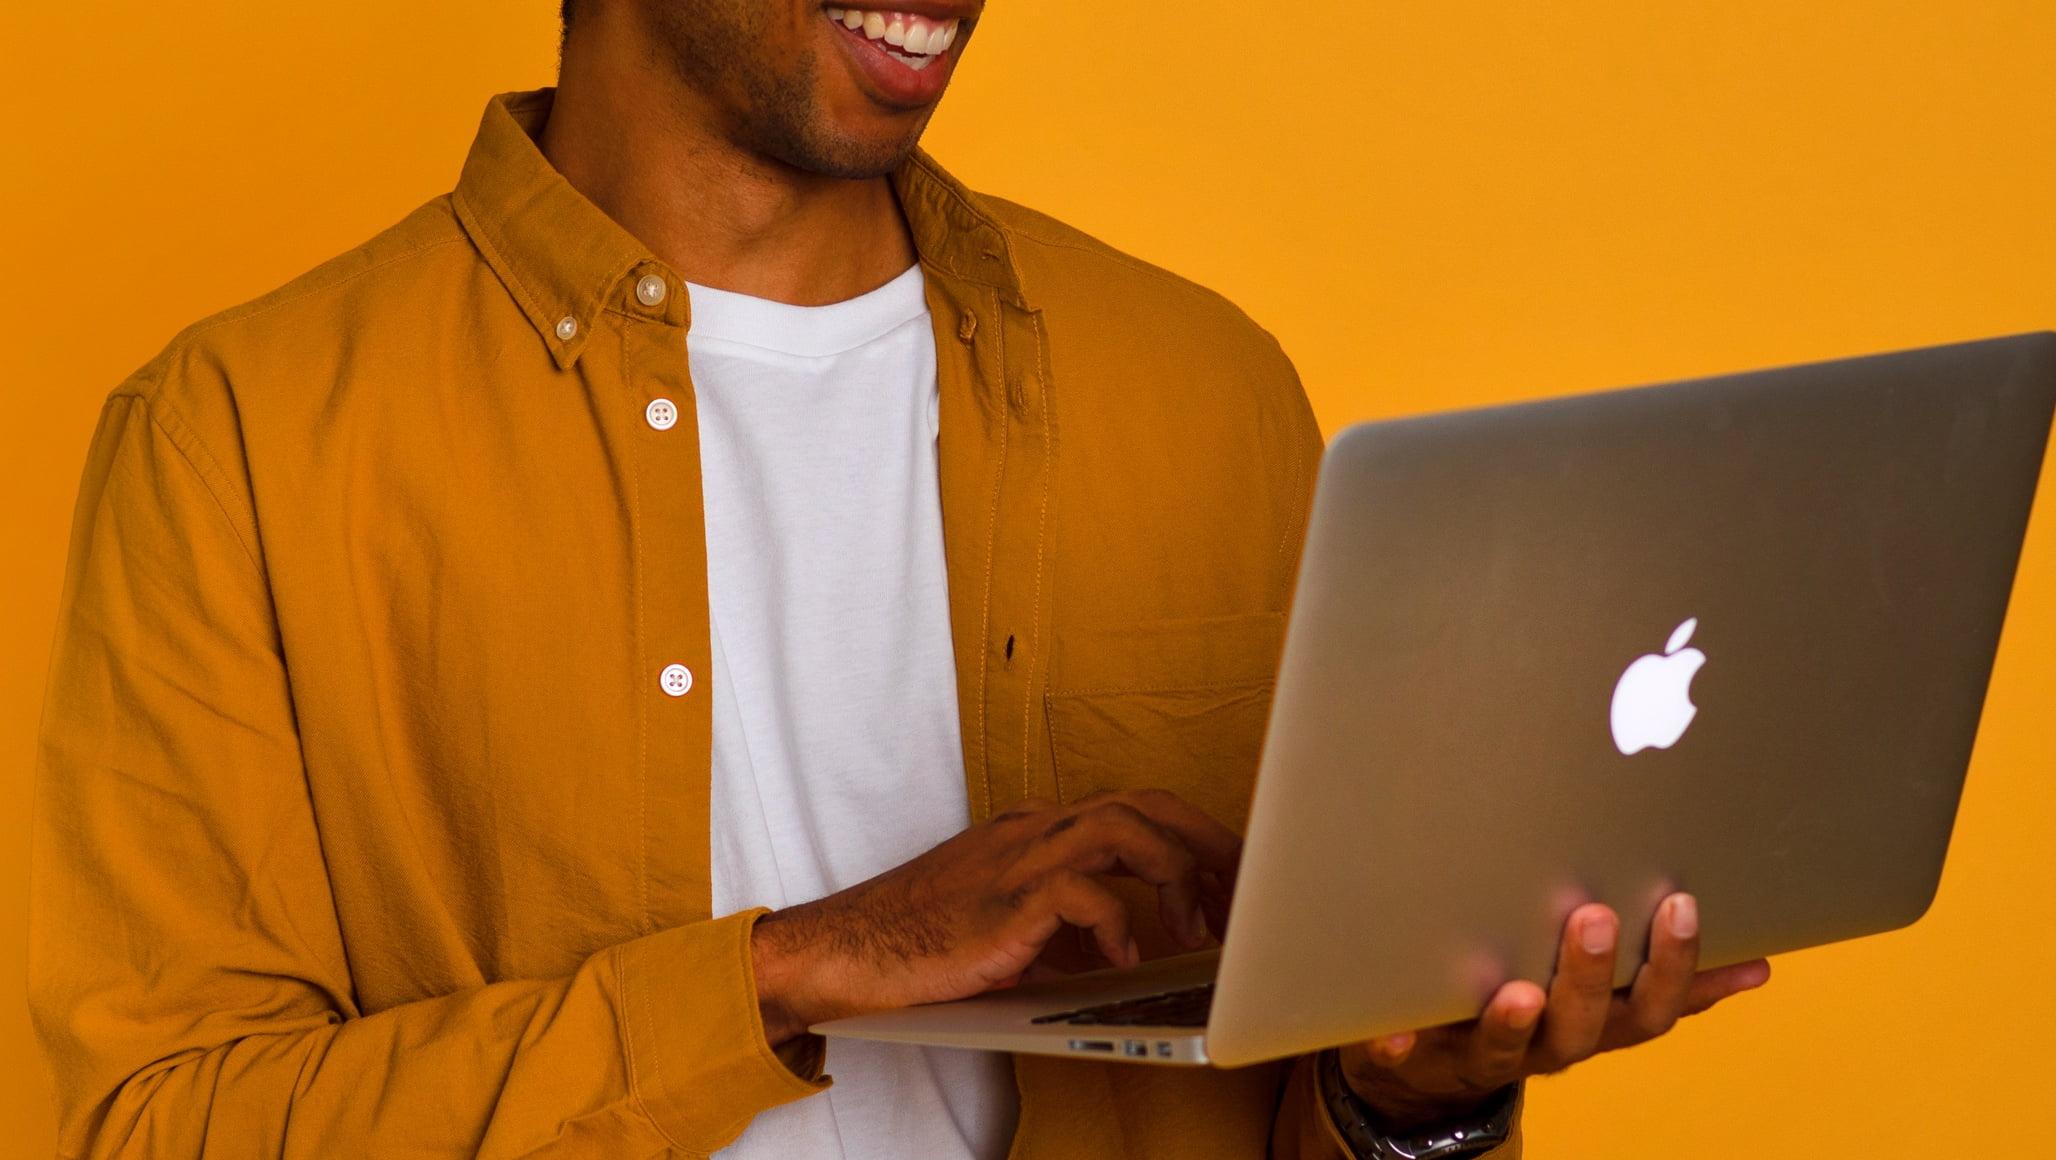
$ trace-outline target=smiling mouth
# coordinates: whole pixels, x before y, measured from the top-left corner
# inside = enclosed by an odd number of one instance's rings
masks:
[[[828,19],[867,41],[871,47],[910,70],[918,72],[930,66],[955,42],[960,24],[958,19],[938,20],[902,12],[829,7],[824,10]]]

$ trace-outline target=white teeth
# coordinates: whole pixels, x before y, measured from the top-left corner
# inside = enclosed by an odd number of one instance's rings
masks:
[[[932,23],[923,17],[829,6],[825,11],[829,19],[861,33],[868,39],[885,43],[901,51],[897,54],[904,60],[926,60],[947,51],[956,39],[960,22],[954,19],[940,23]]]
[[[923,55],[906,58],[904,63],[914,71],[922,71],[934,62],[935,57]]]

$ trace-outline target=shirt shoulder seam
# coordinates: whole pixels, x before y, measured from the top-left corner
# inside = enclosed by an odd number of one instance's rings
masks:
[[[1067,250],[1103,259],[1152,278],[1182,292],[1205,301],[1233,305],[1220,294],[1188,279],[1143,260],[1103,245],[1085,245],[1030,232],[1013,226],[1002,227],[1035,244],[1049,248]]]
[[[325,292],[333,290],[399,263],[413,259],[450,245],[462,243],[469,240],[461,231],[450,236],[423,243],[382,259],[366,267],[308,285],[294,288],[285,287],[240,306],[233,307],[188,328],[174,346],[181,347],[221,327],[259,317]]]
[[[193,429],[176,410],[145,389],[116,389],[107,397],[108,404],[119,398],[133,398],[141,405],[152,426],[162,433],[214,502],[256,574],[262,577],[263,569],[254,545],[256,531],[253,520],[240,517],[223,496],[227,475]]]

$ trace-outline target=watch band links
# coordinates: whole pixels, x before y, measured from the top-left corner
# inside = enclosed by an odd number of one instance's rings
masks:
[[[1318,1089],[1332,1122],[1358,1160],[1460,1160],[1485,1155],[1505,1142],[1511,1133],[1512,1112],[1519,1084],[1508,1085],[1470,1115],[1408,1133],[1386,1133],[1373,1110],[1352,1092],[1342,1074],[1337,1051],[1331,1049],[1318,1053],[1315,1065]]]

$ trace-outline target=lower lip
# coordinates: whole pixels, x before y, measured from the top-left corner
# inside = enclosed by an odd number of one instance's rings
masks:
[[[953,46],[932,58],[933,63],[918,71],[908,67],[885,51],[882,41],[875,42],[838,21],[829,21],[833,31],[843,43],[845,50],[868,80],[875,96],[881,103],[907,110],[918,109],[934,102],[945,88],[954,63]]]

